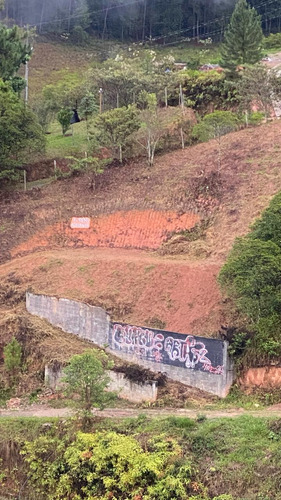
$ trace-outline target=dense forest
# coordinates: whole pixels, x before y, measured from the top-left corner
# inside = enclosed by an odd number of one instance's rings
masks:
[[[5,0],[5,4],[1,14],[1,19],[10,25],[16,23],[22,26],[30,25],[36,27],[39,33],[54,32],[70,32],[74,29],[85,30],[102,38],[108,38],[112,37],[123,41],[128,40],[137,42],[144,41],[154,41],[167,44],[186,39],[205,39],[210,37],[214,40],[221,40],[226,26],[235,4],[235,0],[91,0]],[[250,4],[255,7],[261,16],[264,34],[281,31],[281,0],[249,0]]]

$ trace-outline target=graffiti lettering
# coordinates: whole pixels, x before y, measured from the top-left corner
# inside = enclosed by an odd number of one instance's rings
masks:
[[[210,364],[205,364],[203,367],[204,371],[207,371],[213,374],[217,374],[219,375],[223,374],[223,366],[220,366],[214,367]]]
[[[214,349],[209,353],[205,343],[202,340],[191,335],[184,336],[180,334],[176,334],[128,325],[120,324],[113,324],[111,331],[111,340],[113,349],[120,350],[128,354],[135,355],[141,359],[145,359],[150,361],[184,367],[189,369],[207,371],[210,373],[220,375],[223,373],[222,358],[222,350],[218,356],[214,353]],[[216,362],[213,367],[212,357]],[[221,345],[219,341],[219,349]]]
[[[122,351],[125,347],[126,352],[134,353],[141,358],[146,358],[151,359],[157,362],[162,362],[162,357],[161,352],[163,348],[163,344],[164,336],[160,333],[155,333],[148,329],[144,329],[135,326],[115,324],[113,328],[113,340]]]
[[[211,361],[205,356],[208,352],[205,346],[202,342],[198,342],[193,336],[188,336],[184,339],[176,339],[172,337],[167,337],[164,344],[164,349],[167,353],[170,359],[174,361],[178,360],[183,363],[184,363],[187,368],[194,368],[196,364],[200,363],[205,364],[211,364]]]

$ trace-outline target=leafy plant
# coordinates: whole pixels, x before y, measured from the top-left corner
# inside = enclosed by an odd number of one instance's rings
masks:
[[[104,352],[93,349],[86,351],[80,355],[75,355],[70,359],[69,363],[64,370],[64,376],[62,380],[66,385],[65,393],[69,397],[75,395],[75,399],[72,400],[72,405],[85,416],[85,424],[87,423],[87,419],[91,413],[91,407],[96,406],[102,409],[113,399],[114,394],[106,391],[110,381],[107,371],[113,367],[113,363],[109,361],[107,356]]]
[[[269,207],[258,221],[253,225],[251,233],[247,236],[237,240],[226,263],[223,267],[219,276],[219,281],[223,289],[235,303],[240,314],[247,318],[247,330],[253,333],[248,339],[240,334],[231,348],[235,351],[243,348],[241,354],[248,363],[268,362],[273,359],[279,359],[281,352],[281,235],[280,227],[281,223],[281,192],[273,198]]]
[[[233,112],[227,111],[214,111],[216,112],[207,115],[203,118],[201,122],[194,126],[192,133],[193,137],[202,142],[212,140],[210,139],[215,139],[217,143],[218,147],[218,170],[220,170],[222,165],[222,137],[227,134],[237,129],[239,125],[239,121],[237,117]]]
[[[73,113],[72,112],[69,108],[62,108],[57,114],[57,119],[60,124],[62,128],[62,132],[63,136],[65,135],[67,131],[70,127],[70,121]]]
[[[106,500],[110,498],[124,500],[141,498],[145,500],[153,499],[158,500],[186,500],[194,497],[199,499],[204,490],[201,484],[194,481],[195,474],[189,460],[182,461],[182,449],[175,440],[164,435],[158,435],[147,441],[145,451],[134,437],[122,435],[113,431],[107,432],[103,431],[92,434],[78,433],[74,442],[70,443],[65,440],[60,441],[49,436],[42,436],[32,442],[27,442],[24,451],[25,460],[29,468],[29,480],[38,493],[48,500],[67,498],[70,493],[78,500],[83,499],[87,500],[94,499]]]
[[[22,349],[20,344],[14,336],[11,341],[4,347],[4,365],[5,369],[9,376],[11,383],[14,383],[19,373],[22,361]]]
[[[69,170],[67,173],[60,173],[60,177],[66,177],[78,175],[85,173],[88,175],[90,183],[90,188],[93,189],[96,187],[96,180],[98,175],[104,173],[104,168],[110,160],[102,160],[96,157],[91,157],[86,155],[85,158],[79,158],[72,156],[66,157],[71,162],[68,164]]]

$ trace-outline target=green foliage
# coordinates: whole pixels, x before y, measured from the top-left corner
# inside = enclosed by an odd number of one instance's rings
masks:
[[[204,118],[198,124],[194,126],[193,131],[193,137],[203,142],[213,139],[219,138],[234,130],[238,128],[239,122],[237,116],[233,113],[229,111],[215,111],[215,112],[204,116]]]
[[[218,170],[220,170],[222,166],[222,137],[227,134],[237,129],[239,125],[239,121],[237,115],[229,111],[215,111],[215,112],[204,116],[204,118],[198,124],[193,127],[192,134],[194,138],[202,142],[212,140],[210,139],[215,139],[217,143],[218,147]]]
[[[237,89],[240,102],[240,106],[243,110],[247,110],[250,114],[254,103],[258,110],[263,113],[266,118],[269,118],[272,112],[272,103],[274,100],[279,101],[281,94],[280,78],[278,76],[274,71],[269,71],[263,64],[258,64],[254,66],[248,67],[242,72],[240,80],[237,83]]]
[[[81,116],[85,117],[86,121],[89,117],[98,112],[98,107],[95,96],[92,92],[87,92],[83,97],[81,100],[80,106],[79,108]]]
[[[0,419],[0,440],[2,449],[10,443],[14,450],[24,450],[23,460],[18,459],[16,468],[7,471],[8,479],[0,489],[0,496],[21,497],[32,500],[65,500],[70,498],[126,500],[152,500],[156,498],[191,500],[230,500],[232,494],[233,500],[280,499],[280,419],[268,419],[245,415],[235,418],[209,418],[199,423],[185,419],[148,418],[142,417],[126,419],[96,419],[92,424],[91,434],[77,433],[77,425],[69,420],[59,421],[48,419],[45,427],[46,419],[8,418]],[[235,403],[239,407],[239,397]],[[256,404],[259,399],[252,399]],[[180,485],[178,478],[183,478]]]
[[[79,175],[85,173],[89,176],[90,188],[94,189],[96,185],[96,179],[98,175],[104,173],[104,168],[108,162],[108,160],[102,160],[98,158],[94,157],[77,158],[72,156],[66,158],[72,161],[68,164],[69,172],[65,173],[60,173],[59,177],[67,177]]]
[[[70,127],[70,122],[73,112],[68,108],[62,108],[57,114],[57,119],[60,124],[62,128],[62,131],[63,137],[67,131]]]
[[[74,27],[71,33],[71,41],[77,45],[84,45],[89,41],[89,37],[88,33],[84,30],[82,26],[78,25]]]
[[[264,113],[258,111],[256,112],[251,113],[248,119],[249,124],[252,126],[257,126],[261,124],[263,122],[264,118]]]
[[[216,71],[187,71],[179,73],[178,78],[183,86],[184,93],[186,97],[186,104],[202,114],[207,112],[211,109],[228,109],[238,104],[236,88],[232,81],[227,80],[224,73],[219,73]]]
[[[262,54],[262,45],[263,35],[261,25],[261,20],[257,13],[257,11],[248,4],[246,0],[238,0],[231,18],[229,25],[225,34],[225,40],[222,49],[222,66],[234,72],[238,65],[254,64],[261,60]]]
[[[122,164],[123,158],[123,149],[128,142],[130,135],[140,128],[140,123],[137,111],[134,106],[129,106],[128,108],[124,107],[111,110],[103,113],[98,116],[95,122],[95,130],[94,135],[101,145],[117,148],[119,152],[119,159]]]
[[[64,370],[64,376],[63,381],[66,385],[66,396],[73,396],[75,393],[78,399],[73,401],[73,406],[78,408],[88,413],[94,405],[103,408],[112,400],[112,393],[104,392],[110,382],[110,378],[106,371],[112,368],[112,364],[104,352],[91,349],[80,355],[75,355],[70,359],[69,363]]]
[[[20,344],[14,336],[11,341],[4,347],[4,366],[7,373],[10,379],[11,383],[14,383],[17,376],[20,370],[22,361],[22,349]]]
[[[269,36],[265,37],[263,41],[263,45],[266,49],[279,48],[281,47],[281,33],[271,33]]]
[[[281,232],[281,192],[273,198],[269,207],[254,225],[251,232],[247,237],[237,240],[227,262],[222,269],[219,278],[220,284],[229,296],[234,300],[239,311],[248,318],[248,328],[253,332],[251,340],[245,347],[244,358],[253,363],[268,362],[272,359],[278,359],[281,354]]]
[[[261,218],[257,220],[253,227],[251,235],[251,239],[257,239],[262,240],[268,242],[272,242],[276,244],[281,250],[281,227],[280,223],[281,217],[281,191],[273,198],[268,208],[264,212]]]
[[[85,93],[85,91],[81,84],[81,76],[76,73],[71,73],[65,70],[61,70],[59,74],[60,74],[61,78],[57,83],[53,84],[46,85],[43,89],[42,93],[44,104],[48,109],[54,113],[56,113],[62,108],[72,108],[76,100],[81,98]]]
[[[45,139],[41,128],[38,124],[34,114],[25,106],[23,101],[14,93],[9,84],[0,80],[0,135],[1,139],[0,144],[0,180],[5,181],[15,180],[18,178],[17,167],[29,158],[31,153],[44,150],[45,146]]]
[[[91,500],[96,499],[105,500],[109,498],[113,499],[135,499],[138,495],[145,500],[153,499],[158,500],[186,500],[191,498],[190,494],[203,492],[202,486],[198,483],[193,484],[194,472],[188,460],[182,461],[182,451],[176,440],[160,435],[148,440],[145,452],[134,437],[127,436],[112,431],[108,432],[96,432],[92,434],[78,433],[74,442],[70,444],[46,436],[42,436],[34,441],[26,443],[24,451],[25,460],[29,467],[29,479],[39,495],[43,494],[46,499],[58,499],[67,498],[69,494],[74,495],[76,500],[85,499]]]
[[[4,81],[12,79],[22,64],[25,64],[30,57],[31,51],[30,47],[22,43],[22,39],[23,37],[18,27],[8,28],[2,25],[0,28],[0,76]]]

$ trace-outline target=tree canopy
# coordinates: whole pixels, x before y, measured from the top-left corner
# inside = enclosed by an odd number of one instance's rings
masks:
[[[26,63],[30,56],[31,51],[30,47],[23,43],[22,39],[22,35],[19,30],[17,25],[10,29],[0,25],[0,77],[3,81],[12,79],[22,64]]]
[[[239,312],[241,321],[252,334],[252,339],[248,346],[248,363],[267,362],[273,359],[280,359],[281,351],[281,241],[280,237],[281,217],[281,192],[272,201],[269,207],[254,225],[250,234],[237,240],[231,253],[219,276],[219,280],[225,292],[234,301]]]
[[[217,41],[221,41],[230,16],[235,5],[235,0],[222,1],[214,0],[145,0],[137,2],[124,2],[120,0],[5,0],[5,7],[0,14],[2,19],[11,20],[22,26],[35,24],[39,32],[65,32],[73,34],[73,40],[77,42],[77,25],[102,38],[113,38],[138,42],[153,40],[162,43],[191,38],[197,39],[211,37]],[[259,0],[249,0],[249,4],[257,9],[262,18],[262,24],[265,34],[279,31],[281,17],[280,0],[271,0],[270,3]],[[80,29],[78,40],[83,40],[83,34]]]
[[[44,150],[45,140],[42,130],[38,124],[36,117],[12,89],[9,83],[0,80],[0,135],[1,139],[0,144],[0,181],[4,181],[16,179],[18,175],[18,168],[24,161],[28,161],[30,153],[36,151],[40,151]]]
[[[254,64],[260,61],[262,56],[262,45],[263,35],[261,25],[261,21],[256,10],[249,5],[246,0],[238,0],[225,35],[225,39],[222,48],[222,66],[231,70],[235,70],[238,65]]]

